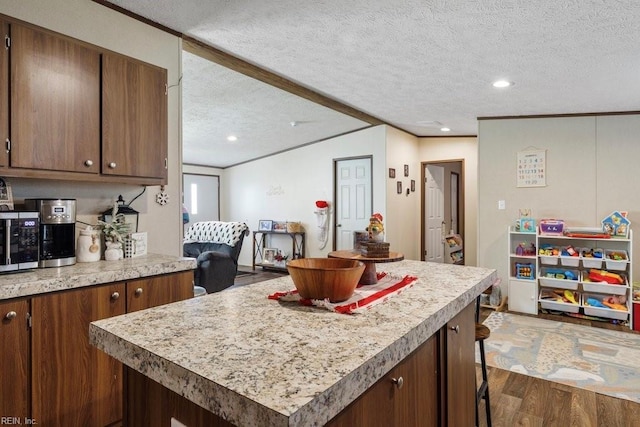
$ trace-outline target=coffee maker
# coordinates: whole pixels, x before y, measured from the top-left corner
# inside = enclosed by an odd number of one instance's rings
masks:
[[[75,247],[76,199],[25,199],[25,205],[26,209],[39,212],[40,216],[39,245],[40,249],[39,256],[39,267],[58,267],[76,264]]]

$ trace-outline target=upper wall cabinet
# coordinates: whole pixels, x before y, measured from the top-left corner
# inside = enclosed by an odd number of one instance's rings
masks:
[[[54,32],[0,15],[0,27],[6,36],[6,43],[0,54],[0,165],[2,176],[40,178],[94,182],[98,181],[148,185],[165,184],[167,179],[168,124],[167,70],[163,69]]]
[[[10,167],[15,168],[39,169],[72,172],[99,172],[100,124],[100,52],[65,38],[19,25],[13,24],[11,28],[11,136]]]
[[[0,167],[4,167],[8,165],[8,154],[5,145],[9,137],[9,116],[8,112],[9,104],[8,78],[9,64],[8,47],[9,27],[7,23],[0,18],[0,35],[4,44],[0,48]]]
[[[103,55],[102,72],[102,129],[103,133],[102,150],[102,174],[119,175],[166,179],[167,175],[167,74],[166,70],[119,55],[106,53]]]

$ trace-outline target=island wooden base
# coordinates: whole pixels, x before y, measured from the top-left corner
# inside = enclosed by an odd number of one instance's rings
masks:
[[[234,425],[223,419],[132,369],[125,367],[126,384],[125,419],[125,426],[135,427],[140,426],[169,426],[172,417],[189,427],[203,426],[216,427],[230,427]]]
[[[401,362],[326,425],[337,427],[364,427],[373,425],[398,426],[473,426],[475,421],[475,311],[473,303],[462,311],[415,351]],[[172,417],[189,427],[206,426],[226,427],[233,425],[192,402],[132,369],[127,368],[127,399],[125,403],[126,425],[138,427],[168,425]]]

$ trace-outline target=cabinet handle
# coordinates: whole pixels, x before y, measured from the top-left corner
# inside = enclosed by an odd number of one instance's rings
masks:
[[[459,333],[460,327],[459,329],[459,325],[455,325],[457,326],[452,326],[449,328],[457,333],[455,334]]]
[[[404,381],[402,376],[401,376],[397,378],[392,378],[392,382],[395,384],[398,389],[400,389],[403,387]]]
[[[114,162],[110,162],[108,165],[109,168],[114,169],[116,168],[117,164]]]
[[[113,300],[117,300],[118,299],[120,295],[119,292],[113,292],[111,296],[112,301]]]
[[[10,311],[5,315],[5,319],[7,320],[11,320],[17,317],[17,313],[14,311]]]
[[[142,295],[143,291],[143,289],[141,288],[137,288],[135,291],[135,295],[138,296]]]
[[[85,161],[84,164],[87,167],[91,167],[93,165],[93,161],[89,159]]]

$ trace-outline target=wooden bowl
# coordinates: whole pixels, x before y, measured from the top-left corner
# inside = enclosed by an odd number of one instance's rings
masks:
[[[338,302],[347,300],[352,296],[365,268],[364,263],[360,261],[335,258],[303,258],[290,261],[286,266],[301,297],[307,299],[323,299],[327,298],[332,302]]]

